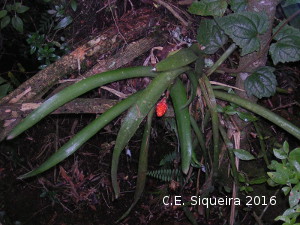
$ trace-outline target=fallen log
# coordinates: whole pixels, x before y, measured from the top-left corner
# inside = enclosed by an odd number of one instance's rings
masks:
[[[81,73],[81,68],[90,68],[97,63],[97,60],[104,54],[108,55],[116,51],[124,41],[123,37],[125,37],[127,44],[145,35],[150,28],[149,26],[152,22],[154,18],[159,18],[158,15],[153,12],[153,10],[142,8],[143,9],[136,10],[135,13],[130,12],[124,15],[118,23],[118,29],[114,26],[113,26],[102,32],[96,37],[84,44],[78,47],[72,52],[69,54],[64,56],[54,63],[50,65],[22,84],[10,94],[0,100],[0,104],[9,103],[23,102],[37,99],[37,96],[41,97],[45,93],[60,79],[65,76],[75,72],[79,74]],[[30,87],[30,91],[28,91],[23,95],[24,91],[29,90]],[[18,98],[21,94],[22,98]]]
[[[80,46],[68,55],[64,56],[54,63],[50,65],[22,84],[10,94],[0,100],[0,114],[4,113],[0,118],[0,127],[2,127],[0,134],[0,141],[3,140],[12,129],[26,114],[21,113],[22,103],[33,103],[42,102],[42,97],[47,98],[45,95],[52,87],[64,78],[75,73],[78,75],[76,81],[97,73],[119,68],[131,62],[136,58],[147,52],[152,48],[165,42],[166,37],[161,34],[151,34],[151,24],[153,24],[153,18],[160,19],[152,10],[144,9],[135,10],[135,15],[125,14],[118,23],[118,30],[113,26],[102,32],[95,38]],[[57,112],[63,113],[64,109],[68,108],[68,113],[77,113],[85,110],[86,106],[78,108],[71,107],[72,104],[59,109]],[[72,83],[68,82],[59,86],[51,95]],[[128,45],[121,50],[117,50],[124,42],[124,36]],[[96,107],[92,113],[99,113],[103,112]],[[93,100],[86,100],[85,104],[92,104]],[[103,55],[112,55],[110,56],[103,59]],[[140,37],[147,35],[147,37],[143,38]],[[81,68],[86,69],[83,72]],[[10,112],[15,112],[14,115]]]

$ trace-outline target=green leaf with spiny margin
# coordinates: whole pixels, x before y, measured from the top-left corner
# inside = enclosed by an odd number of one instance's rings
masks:
[[[253,155],[247,151],[242,149],[233,149],[233,151],[236,157],[242,160],[246,160],[246,161],[255,159]]]
[[[286,62],[292,62],[299,61],[300,59],[300,30],[288,25],[285,25],[276,35],[274,38],[277,42],[273,43],[270,47],[269,51],[272,58],[273,62],[275,65],[279,62],[285,63]],[[273,31],[274,34],[279,28],[282,24],[281,22]]]
[[[226,0],[203,0],[201,1],[193,2],[189,8],[188,11],[193,14],[204,16],[223,16],[227,8],[227,4]]]
[[[259,68],[250,75],[245,81],[245,91],[246,89],[248,95],[253,95],[259,98],[265,97],[269,97],[273,95],[275,93],[277,84],[276,77],[273,73],[275,69],[276,68],[264,66],[266,67],[261,67]]]
[[[266,14],[262,12],[261,13],[255,12],[244,12],[240,13],[236,13],[220,18],[216,19],[218,24],[224,31],[238,46],[242,48],[241,56],[243,56],[253,52],[259,50],[260,46],[260,42],[258,36],[266,32],[268,28],[269,24],[268,22],[268,18]]]
[[[286,7],[290,5],[300,3],[300,0],[286,0],[284,4],[281,6]]]
[[[197,41],[203,46],[202,51],[207,54],[213,54],[227,42],[228,38],[225,34],[215,22],[214,20],[201,20],[198,30]]]
[[[247,0],[231,0],[230,2],[230,6],[233,11],[237,13],[241,12],[246,11],[247,5]]]
[[[287,141],[284,141],[283,146],[282,148],[285,153],[288,154],[289,152],[289,145]]]

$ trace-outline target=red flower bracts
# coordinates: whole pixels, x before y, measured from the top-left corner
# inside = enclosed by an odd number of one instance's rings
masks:
[[[167,99],[168,98],[164,97],[157,103],[156,108],[156,113],[158,117],[162,117],[166,112],[168,108],[167,103]]]

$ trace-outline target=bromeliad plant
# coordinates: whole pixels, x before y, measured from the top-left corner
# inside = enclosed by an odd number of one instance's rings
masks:
[[[171,89],[171,95],[173,99],[175,112],[179,112],[178,119],[178,126],[187,131],[180,134],[180,138],[182,149],[182,169],[184,173],[188,173],[191,157],[191,134],[189,122],[189,114],[187,108],[180,109],[187,101],[184,87],[181,81],[176,77],[191,69],[187,65],[198,59],[195,53],[190,49],[183,49],[157,64],[156,68],[148,67],[140,67],[120,69],[113,71],[105,72],[83,80],[67,88],[50,98],[20,123],[15,128],[8,136],[7,139],[11,139],[17,136],[38,122],[47,115],[65,103],[97,87],[113,82],[124,79],[149,76],[154,78],[147,88],[134,94],[111,108],[82,130],[77,134],[58,151],[54,154],[44,163],[38,168],[18,178],[22,179],[27,178],[38,174],[52,167],[72,154],[85,142],[116,117],[129,108],[127,115],[125,118],[118,134],[114,151],[111,170],[113,187],[115,191],[116,198],[119,197],[120,190],[117,181],[117,172],[119,157],[122,151],[136,131],[143,120],[154,106],[160,97],[173,82],[177,79],[176,83]]]
[[[206,173],[212,175],[212,183],[218,174],[220,134],[223,138],[228,150],[234,182],[239,183],[238,171],[235,165],[234,155],[243,160],[249,156],[247,151],[234,149],[233,145],[227,137],[223,127],[219,125],[219,111],[228,115],[236,114],[245,119],[254,121],[257,119],[237,110],[237,106],[244,108],[274,123],[300,140],[300,129],[288,121],[269,110],[259,105],[224,91],[214,90],[208,78],[239,46],[243,56],[264,48],[259,41],[258,36],[265,33],[268,27],[268,17],[262,12],[244,12],[247,1],[230,1],[231,8],[235,13],[223,16],[228,6],[227,1],[220,0],[212,1],[203,0],[192,5],[189,11],[196,14],[214,16],[214,20],[210,19],[202,20],[199,27],[198,42],[202,45],[195,44],[188,48],[179,50],[160,62],[154,67],[139,67],[120,69],[97,74],[72,85],[53,96],[46,101],[14,128],[6,139],[12,139],[31,127],[59,107],[77,97],[93,89],[109,83],[124,79],[140,77],[152,77],[152,82],[143,90],[139,91],[120,102],[104,113],[79,132],[39,167],[19,177],[23,179],[35,176],[51,168],[75,152],[90,138],[110,122],[128,109],[128,111],[119,130],[112,156],[111,173],[112,183],[116,199],[120,196],[120,191],[117,178],[117,173],[120,155],[143,121],[147,117],[146,125],[143,137],[140,155],[137,186],[133,204],[120,220],[127,215],[140,197],[144,187],[147,173],[147,158],[153,109],[163,93],[168,89],[174,109],[180,148],[181,170],[183,174],[187,174],[191,165],[200,165],[197,159],[199,155],[203,156]],[[270,53],[274,64],[281,62],[296,61],[300,59],[300,45],[299,41],[300,31],[285,24],[277,25],[273,32],[275,42],[270,46]],[[274,74],[274,68],[264,66],[257,69],[246,79],[245,86],[248,95],[254,95],[259,98],[268,97],[274,94],[276,90],[276,78]],[[199,127],[189,110],[188,104],[192,104],[196,93],[200,93],[203,98],[208,114],[203,119],[211,118],[213,136],[212,143],[212,152],[208,151],[204,140],[203,129]],[[204,72],[204,55],[214,54],[228,42],[230,37],[232,42],[215,64]],[[186,88],[179,76],[183,73],[187,74],[191,84],[191,93],[188,99]],[[217,104],[216,98],[229,102],[231,105],[220,109]],[[196,154],[192,151],[199,144],[201,152]],[[289,49],[293,49],[295,54],[288,54]],[[195,141],[193,146],[193,136]]]

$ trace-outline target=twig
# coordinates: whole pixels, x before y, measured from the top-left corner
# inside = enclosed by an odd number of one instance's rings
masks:
[[[269,202],[265,208],[263,210],[261,214],[258,218],[261,220],[264,214],[267,210],[270,205],[270,200]],[[275,193],[274,194],[275,197],[278,193],[280,189],[277,189]]]
[[[154,0],[154,1],[163,6],[173,14],[183,25],[187,27],[189,25],[188,22],[183,19],[169,4],[161,0]]]
[[[254,214],[252,214],[258,224],[259,225],[264,225],[260,218],[259,218],[255,212],[252,213]]]
[[[296,104],[298,105],[300,103],[294,102],[281,106],[277,107],[271,110],[272,111],[277,111],[275,110],[286,108],[292,106]]]
[[[128,43],[123,35],[120,31],[119,27],[117,23],[113,12],[111,7],[111,3],[109,0],[109,6],[112,16],[113,19],[118,32],[124,41],[127,46],[128,44]]]
[[[218,85],[222,86],[227,87],[241,91],[243,91],[244,93],[245,90],[238,88],[234,86],[228,85],[218,82],[214,81],[210,81],[210,83],[214,85]]]
[[[128,97],[129,96],[112,88],[110,88],[106,86],[103,86],[100,88],[106,90],[119,97],[123,99]]]

